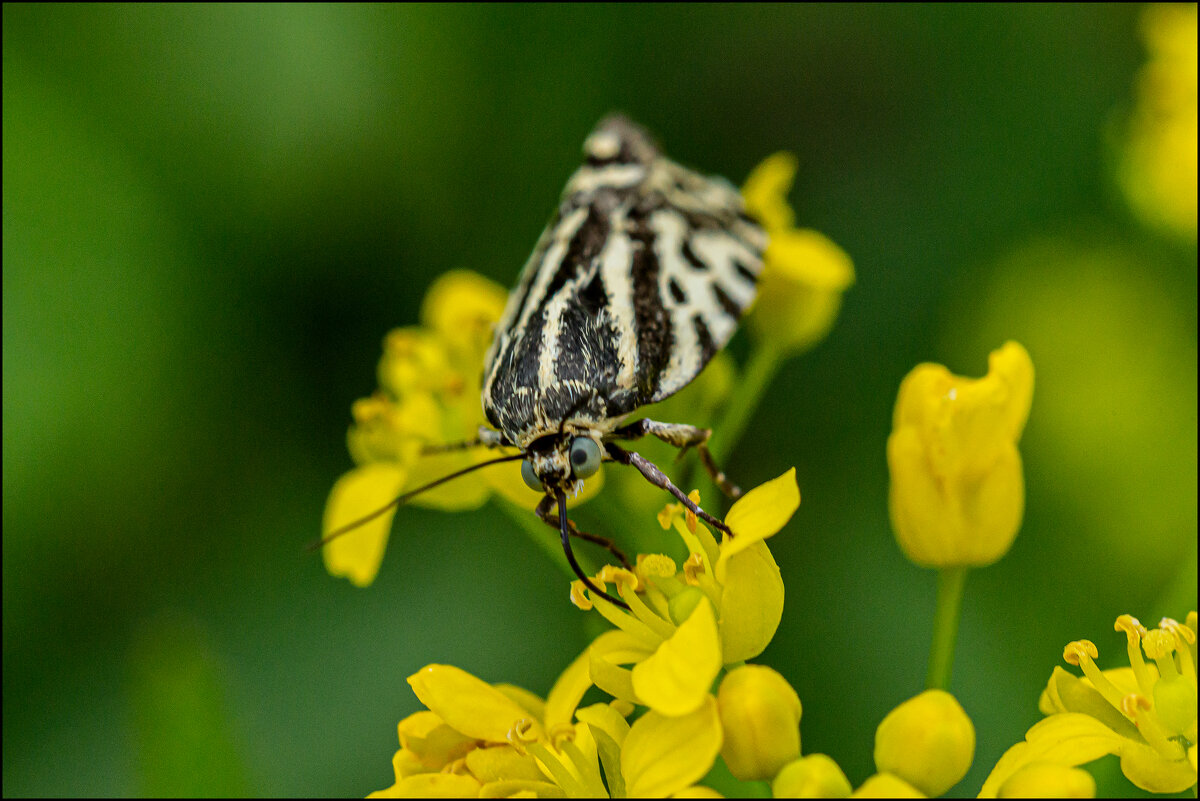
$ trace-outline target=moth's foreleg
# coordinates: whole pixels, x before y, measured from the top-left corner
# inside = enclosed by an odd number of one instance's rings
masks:
[[[421,455],[429,455],[466,450],[479,447],[493,449],[503,447],[511,447],[512,443],[507,440],[501,432],[495,431],[484,426],[480,426],[478,430],[478,436],[473,439],[456,442],[424,446],[421,451]]]
[[[666,490],[695,515],[731,538],[734,534],[727,525],[703,510],[682,492],[659,468],[636,452],[627,451],[611,443],[606,443],[605,448],[612,459],[620,463],[633,466],[638,469],[646,479],[656,486]]]
[[[568,561],[573,570],[589,590],[616,605],[628,610],[629,606],[623,601],[599,589],[582,570],[575,558],[570,545],[570,535],[604,546],[619,559],[625,568],[632,571],[633,569],[625,555],[617,549],[612,540],[580,531],[565,515],[565,497],[559,503],[563,504],[556,515],[552,510],[557,502],[553,496],[546,495],[534,510],[538,517],[561,534],[564,551]]]
[[[673,424],[643,419],[616,429],[608,436],[620,439],[636,439],[650,435],[680,449],[680,457],[692,446],[697,448],[702,464],[718,488],[731,499],[737,500],[743,493],[740,488],[729,480],[716,464],[707,445],[712,430],[686,424]]]

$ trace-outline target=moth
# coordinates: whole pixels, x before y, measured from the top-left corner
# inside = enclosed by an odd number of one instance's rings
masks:
[[[630,563],[610,539],[580,531],[567,517],[566,498],[607,461],[630,466],[722,533],[732,537],[729,527],[697,506],[650,461],[617,443],[652,435],[684,451],[694,447],[719,489],[735,498],[741,493],[716,466],[706,444],[712,431],[691,425],[650,420],[624,421],[642,406],[665,399],[689,384],[735,332],[740,316],[754,298],[768,236],[745,212],[740,193],[724,179],[703,176],[666,158],[644,130],[620,115],[602,120],[584,143],[584,162],[567,183],[558,206],[512,289],[485,360],[481,401],[491,428],[482,425],[477,440],[427,449],[437,451],[470,447],[515,448],[520,453],[482,462],[399,497],[390,508],[425,490],[482,466],[520,459],[524,482],[543,495],[535,514],[558,530],[568,562],[589,590],[625,608],[624,602],[600,590],[581,569],[571,549],[572,536],[604,546],[628,568]]]

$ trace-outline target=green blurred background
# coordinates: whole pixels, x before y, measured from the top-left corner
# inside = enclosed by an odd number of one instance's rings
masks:
[[[1023,447],[1029,496],[1024,527],[1007,559],[969,577],[953,687],[978,728],[976,763],[959,791],[973,795],[999,755],[1037,719],[1036,698],[1069,639],[1095,639],[1104,667],[1124,664],[1115,616],[1182,616],[1196,605],[1196,239],[1150,231],[1131,215],[1112,179],[1113,139],[1145,59],[1136,7],[646,7],[4,6],[3,10],[3,786],[5,795],[231,794],[358,795],[391,784],[396,721],[418,707],[404,677],[433,661],[543,692],[586,642],[582,615],[566,601],[566,580],[505,514],[402,511],[377,583],[365,591],[333,578],[301,546],[316,535],[329,486],[350,464],[344,445],[351,400],[370,393],[384,332],[415,321],[422,292],[444,270],[467,266],[509,286],[542,227],[593,123],[618,108],[652,129],[675,159],[740,181],[767,153],[791,149],[802,161],[793,200],[800,224],[825,232],[853,257],[859,278],[828,341],[784,367],[727,468],[746,487],[796,466],[804,505],[773,545],[789,591],[781,630],[761,661],[780,669],[804,699],[804,751],[832,754],[856,784],[872,772],[873,729],[889,709],[922,689],[936,576],[906,563],[889,533],[885,444],[898,382],[920,360],[980,376],[988,353],[1010,337],[1027,345],[1039,374]]]

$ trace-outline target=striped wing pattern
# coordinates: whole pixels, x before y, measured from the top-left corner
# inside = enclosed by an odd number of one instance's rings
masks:
[[[662,400],[687,385],[734,333],[741,313],[754,298],[767,235],[745,215],[738,191],[722,179],[702,176],[665,159],[642,130],[619,116],[604,120],[585,142],[586,162],[568,182],[558,209],[537,244],[509,298],[485,363],[483,405],[489,421],[522,448],[539,436],[558,431],[564,422],[604,428],[642,405]]]

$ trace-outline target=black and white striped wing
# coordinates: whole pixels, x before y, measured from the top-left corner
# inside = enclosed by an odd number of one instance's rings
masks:
[[[483,403],[490,422],[522,445],[570,420],[594,425],[614,421],[643,405],[666,398],[688,384],[735,332],[740,315],[754,298],[766,234],[745,215],[739,193],[723,179],[701,176],[662,157],[643,131],[620,117],[602,122],[585,143],[586,162],[569,181],[557,214],[543,233],[508,301],[485,364]]]

